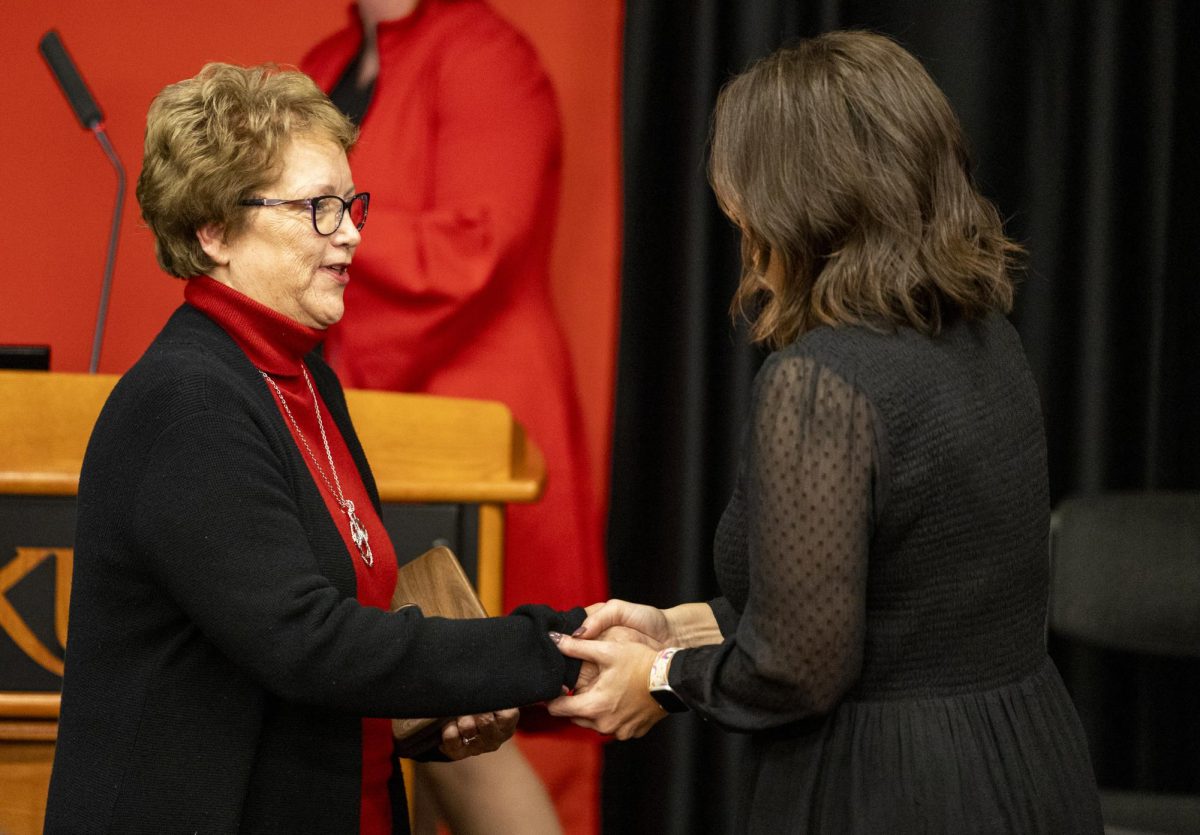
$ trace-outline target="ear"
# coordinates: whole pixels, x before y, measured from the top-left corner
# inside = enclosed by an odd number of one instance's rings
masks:
[[[197,229],[196,234],[202,249],[217,266],[226,266],[229,262],[228,248],[226,244],[224,227],[217,224],[209,223]]]

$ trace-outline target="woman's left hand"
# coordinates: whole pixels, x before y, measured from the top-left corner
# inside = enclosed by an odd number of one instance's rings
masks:
[[[442,729],[442,740],[439,750],[452,761],[461,760],[476,755],[495,751],[514,734],[519,716],[519,709],[508,709],[488,713],[464,716],[447,722]]]
[[[667,715],[649,693],[649,674],[656,652],[641,642],[574,639],[564,635],[557,641],[560,652],[584,661],[584,670],[573,694],[559,697],[549,702],[546,707],[551,715],[569,718],[578,725],[625,740],[642,736]]]

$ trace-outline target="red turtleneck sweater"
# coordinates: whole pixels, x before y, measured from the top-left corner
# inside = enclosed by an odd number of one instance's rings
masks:
[[[358,602],[386,610],[389,606],[397,577],[397,563],[392,544],[371,501],[349,451],[324,402],[305,381],[303,359],[324,338],[324,332],[298,323],[205,275],[188,280],[184,299],[222,327],[257,368],[271,376],[282,392],[295,423],[279,401],[278,393],[264,380],[302,454],[354,562]],[[388,784],[394,767],[393,744],[389,718],[363,718],[362,723],[363,764],[360,833],[373,835],[393,832]],[[372,568],[366,565],[351,537],[348,517],[338,505],[331,483],[336,488],[314,407],[319,408],[335,470],[345,499],[353,502],[356,514],[367,530],[374,559]]]

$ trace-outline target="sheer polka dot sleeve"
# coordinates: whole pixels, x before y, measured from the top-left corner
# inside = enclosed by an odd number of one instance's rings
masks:
[[[730,729],[749,731],[776,726],[830,710],[858,677],[863,653],[867,556],[872,527],[872,487],[875,468],[874,413],[869,401],[849,382],[800,353],[773,354],[756,379],[742,487],[743,517],[748,593],[736,630],[722,644],[681,651],[671,669],[672,684],[696,710]]]

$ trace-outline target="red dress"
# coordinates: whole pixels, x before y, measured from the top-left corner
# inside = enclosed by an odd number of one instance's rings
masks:
[[[345,295],[346,313],[327,338],[326,355],[346,386],[497,400],[508,406],[543,452],[548,470],[547,488],[541,502],[507,508],[504,601],[506,609],[531,601],[567,608],[607,598],[600,509],[592,492],[581,414],[566,342],[552,303],[548,273],[561,175],[561,134],[553,89],[529,42],[479,0],[424,0],[410,16],[378,26],[379,72],[351,162],[357,188],[372,192],[370,212]],[[600,736],[562,723],[555,734],[519,735],[522,750],[547,786],[566,832],[591,834],[599,829]],[[346,27],[315,47],[300,64],[326,92],[333,89],[359,50],[362,26],[353,7]]]
[[[380,70],[351,162],[357,188],[372,192],[370,213],[345,296],[346,314],[326,340],[326,355],[346,386],[499,400],[507,405],[542,450],[548,469],[547,491],[539,504],[509,506],[507,520],[504,607],[530,602],[566,607],[599,601],[607,596],[600,513],[592,491],[582,423],[566,342],[551,301],[548,268],[559,193],[561,137],[553,89],[528,41],[478,0],[424,0],[409,17],[379,25]],[[331,90],[359,49],[362,28],[353,8],[347,27],[316,46],[300,64],[324,90]]]

